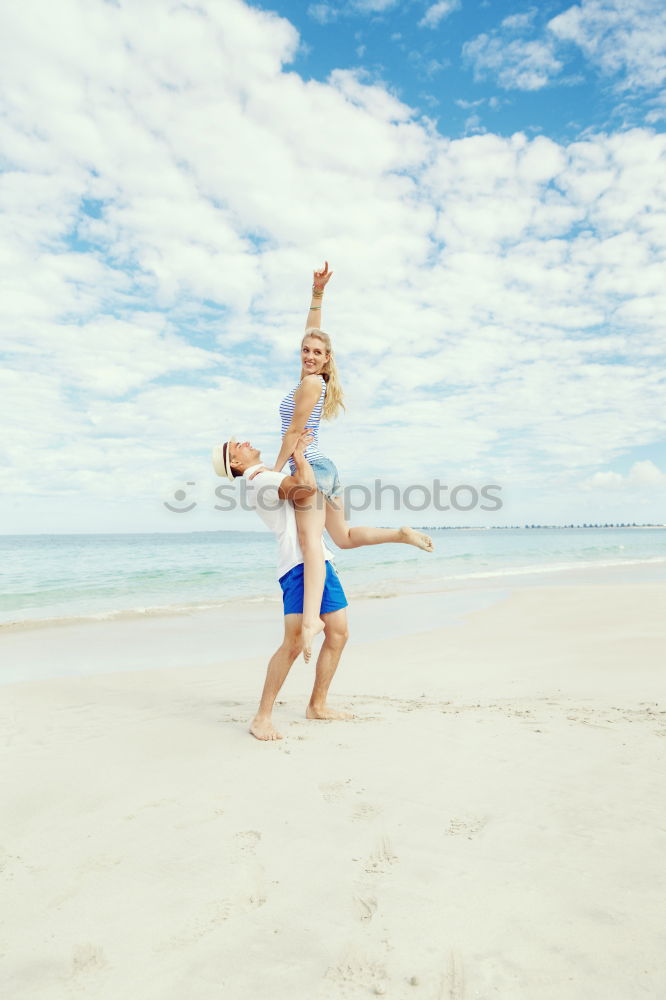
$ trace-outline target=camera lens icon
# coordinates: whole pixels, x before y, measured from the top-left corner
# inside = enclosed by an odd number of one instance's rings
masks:
[[[180,488],[174,492],[173,497],[181,506],[175,506],[164,500],[164,506],[169,510],[176,513],[185,513],[194,509],[197,505],[195,501],[186,506],[182,506],[182,504],[187,498],[187,491]],[[195,486],[196,482],[187,482],[185,486]]]

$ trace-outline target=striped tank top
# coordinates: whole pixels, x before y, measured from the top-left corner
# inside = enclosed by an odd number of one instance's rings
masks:
[[[319,398],[308,419],[305,426],[313,434],[313,440],[304,453],[306,458],[310,462],[323,457],[319,450],[318,434],[320,420],[322,415],[326,391],[326,382],[322,376],[318,376],[321,381],[321,392]],[[281,401],[279,409],[281,421],[281,433],[283,438],[292,421],[295,407],[294,396],[301,383],[300,381]],[[291,458],[289,462],[292,473],[296,470],[295,464]]]

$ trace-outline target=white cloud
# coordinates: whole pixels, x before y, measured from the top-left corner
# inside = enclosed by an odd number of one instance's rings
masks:
[[[435,28],[438,27],[442,20],[460,8],[460,0],[437,0],[439,1],[429,6],[421,20],[418,23],[419,27]]]
[[[472,114],[466,119],[464,124],[463,129],[465,135],[477,134],[481,134],[487,131],[481,122],[480,116],[477,114]]]
[[[333,71],[329,78],[330,84],[343,95],[352,104],[362,109],[370,115],[372,119],[384,122],[408,122],[414,114],[411,109],[388,92],[385,86],[369,82],[367,75],[363,71],[355,70],[338,70]]]
[[[311,3],[306,10],[309,17],[323,25],[328,24],[336,20],[341,16],[357,16],[377,14],[381,14],[396,5],[399,0],[348,0],[336,4],[324,2]]]
[[[424,54],[420,49],[411,49],[408,54],[409,63],[416,71],[420,79],[425,79],[430,80],[448,66],[449,62],[436,59]],[[437,99],[430,95],[435,103]]]
[[[305,81],[287,68],[300,40],[287,21],[230,0],[165,10],[156,0],[135,7],[62,0],[57,12],[35,0],[3,11],[7,112],[1,133],[9,168],[0,178],[6,363],[0,406],[7,445],[5,487],[21,495],[146,496],[168,477],[208,468],[210,443],[231,428],[257,438],[266,455],[276,451],[278,398],[298,375],[297,351],[311,269],[327,256],[335,271],[323,319],[334,338],[349,402],[348,415],[325,429],[326,446],[348,481],[372,465],[383,475],[425,475],[472,467],[540,486],[610,465],[625,450],[657,438],[664,421],[663,334],[661,328],[665,138],[646,129],[561,144],[544,137],[478,135],[450,141],[378,83],[358,73],[336,69],[325,83]],[[144,30],[146,19],[160,17],[160,38]],[[426,435],[428,456],[413,446]]]
[[[501,27],[511,31],[518,32],[523,31],[532,26],[537,12],[535,8],[533,8],[527,12],[506,16],[501,23]]]
[[[478,36],[463,45],[463,55],[473,65],[476,79],[494,77],[503,89],[533,90],[542,88],[560,76],[567,57],[567,46],[575,45],[591,66],[613,79],[618,90],[659,89],[666,78],[666,10],[661,0],[582,0],[553,18],[540,30],[536,24],[536,9],[504,18],[499,29]]]
[[[362,13],[380,13],[393,7],[398,3],[398,0],[349,0],[350,6]]]
[[[654,463],[649,460],[646,460],[635,463],[632,467],[629,473],[629,480],[632,484],[643,486],[662,488],[666,486],[666,473],[662,472]]]
[[[658,89],[666,78],[666,8],[661,0],[583,0],[579,5],[574,5],[548,22],[547,28],[559,41],[576,44],[588,60],[605,74],[617,78],[619,88],[627,90],[641,88]]]
[[[500,35],[481,34],[463,45],[463,55],[474,67],[475,79],[481,80],[490,75],[496,76],[498,84],[505,89],[537,90],[545,86],[553,77],[558,75],[562,68],[562,63],[555,57],[553,43],[520,39],[508,40]]]
[[[641,489],[651,489],[662,490],[666,489],[666,473],[662,472],[651,460],[644,460],[634,464],[625,476],[613,471],[600,471],[589,477],[582,484],[586,490],[610,490],[617,491]]]
[[[307,9],[307,14],[316,21],[323,25],[333,22],[339,15],[339,9],[327,3],[311,3]]]

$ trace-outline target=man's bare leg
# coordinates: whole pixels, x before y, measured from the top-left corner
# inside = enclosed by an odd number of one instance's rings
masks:
[[[291,667],[301,651],[301,615],[290,614],[284,616],[285,628],[283,643],[269,661],[265,682],[258,711],[249,728],[250,733],[260,740],[273,740],[283,738],[272,725],[272,710],[277,696]]]
[[[306,710],[306,718],[316,720],[336,720],[353,718],[353,714],[332,709],[327,706],[327,697],[329,688],[348,637],[347,617],[345,608],[341,610],[322,615],[325,625],[325,638],[317,660],[315,681],[310,701]]]

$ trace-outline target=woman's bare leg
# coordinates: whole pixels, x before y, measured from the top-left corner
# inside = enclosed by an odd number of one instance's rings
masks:
[[[320,611],[325,579],[325,561],[321,542],[324,526],[326,506],[321,495],[317,493],[300,504],[295,500],[294,506],[300,545],[303,553],[304,573],[304,598],[302,628],[303,656],[306,662],[310,661],[312,641],[315,635],[323,630],[324,624],[320,617]]]
[[[413,545],[428,552],[432,552],[434,548],[432,540],[429,536],[410,527],[403,527],[396,529],[391,529],[362,526],[356,526],[350,527],[345,518],[340,498],[336,498],[327,504],[325,526],[328,533],[336,546],[343,549],[349,549],[363,546],[390,543],[401,543]]]

